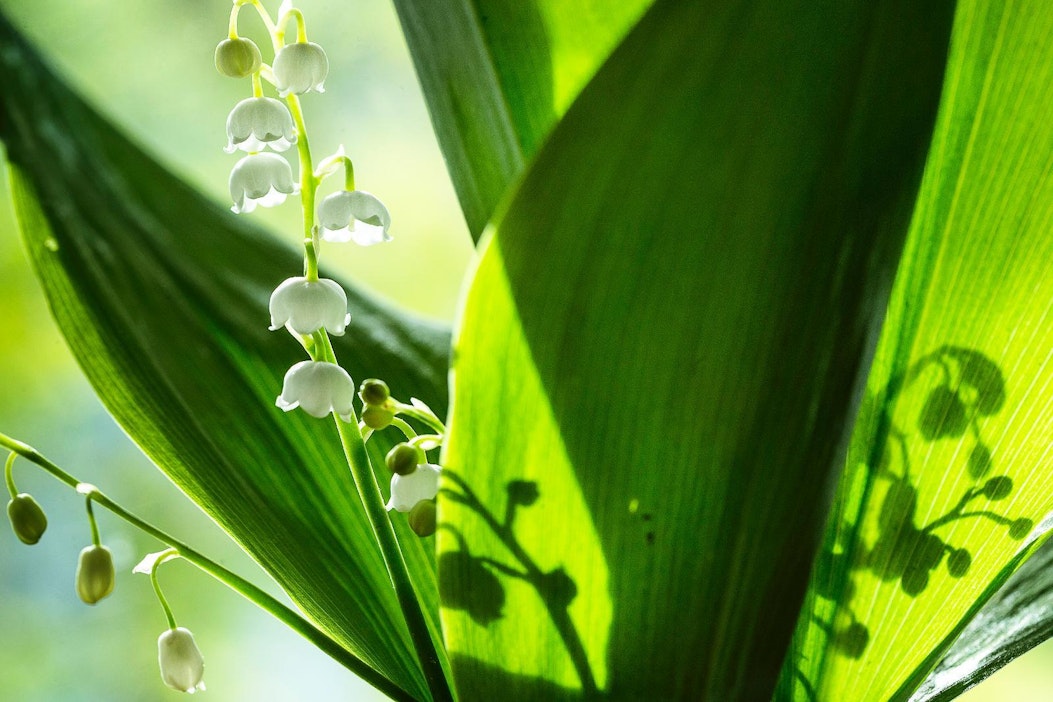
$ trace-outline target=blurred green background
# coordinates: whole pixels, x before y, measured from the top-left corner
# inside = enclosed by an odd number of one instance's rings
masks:
[[[311,39],[326,48],[332,66],[324,95],[308,94],[303,101],[314,154],[320,159],[343,144],[355,162],[357,185],[381,197],[392,213],[394,242],[377,248],[327,247],[322,260],[349,278],[424,315],[451,321],[472,247],[435,141],[397,20],[387,0],[329,1],[301,0]],[[223,153],[225,116],[236,101],[249,95],[249,82],[222,78],[211,65],[215,44],[225,37],[230,3],[223,0],[104,2],[97,0],[0,0],[0,5],[85,97],[171,168],[220,202],[227,202],[227,176],[237,157]],[[113,549],[119,574],[115,594],[96,607],[83,606],[75,596],[72,580],[78,551],[90,540],[81,498],[21,460],[14,474],[21,490],[33,493],[49,513],[49,532],[37,547],[25,549],[5,528],[0,535],[0,701],[34,702],[175,699],[179,694],[164,687],[158,678],[155,643],[165,621],[145,577],[130,574],[140,556],[161,546],[98,509],[104,541]],[[81,479],[95,483],[115,499],[278,595],[271,581],[145,459],[102,409],[56,330],[20,245],[7,195],[0,199],[0,313],[4,322],[0,346],[0,431],[27,441]],[[165,565],[161,578],[180,624],[193,630],[206,659],[207,699],[273,701],[375,699],[371,689],[291,632],[187,564]],[[962,699],[972,702],[1053,699],[1053,646],[1047,643]],[[296,203],[250,214],[295,245],[301,221]],[[243,33],[261,38],[260,20],[249,9],[243,10]]]

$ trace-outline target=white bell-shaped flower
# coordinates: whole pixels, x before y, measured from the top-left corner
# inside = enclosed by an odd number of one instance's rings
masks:
[[[297,142],[297,136],[292,117],[286,105],[275,98],[261,97],[252,97],[240,101],[229,114],[226,126],[228,143],[225,149],[227,153],[232,153],[238,149],[248,152],[259,152],[268,146],[275,151],[284,151]]]
[[[229,178],[229,188],[231,197],[234,203],[232,210],[236,213],[245,213],[253,211],[257,205],[265,207],[272,207],[283,203],[288,195],[299,192],[298,184],[294,183],[290,165],[283,157],[267,152],[244,156],[234,167]]]
[[[311,281],[304,277],[292,277],[282,282],[271,295],[269,304],[272,332],[287,325],[293,332],[303,335],[309,335],[324,327],[332,335],[343,335],[350,318],[347,309],[346,293],[338,283],[329,279],[322,279]]]
[[[324,240],[332,242],[345,242],[351,240],[360,245],[367,246],[392,240],[388,233],[391,221],[388,210],[380,200],[368,192],[356,190],[354,191],[339,191],[324,198],[319,207],[318,214]]]
[[[197,691],[205,691],[205,685],[202,680],[204,671],[204,661],[191,632],[185,628],[179,627],[168,630],[161,634],[158,640],[159,662],[162,679],[168,687],[192,694]]]
[[[356,389],[352,379],[346,371],[336,364],[318,361],[304,361],[293,365],[285,375],[282,392],[276,399],[276,406],[287,412],[299,407],[312,416],[323,419],[332,411],[345,421],[350,422],[353,415],[353,402],[356,396]]]
[[[416,470],[406,475],[393,474],[390,487],[391,496],[386,506],[388,510],[394,509],[400,512],[410,512],[418,502],[435,498],[438,492],[441,469],[438,465],[422,464],[417,466]]]
[[[313,90],[320,93],[324,92],[323,84],[329,69],[329,63],[325,51],[317,44],[310,42],[299,42],[283,46],[276,54],[273,63],[273,71],[276,85],[280,96],[284,97],[290,93],[302,94]]]

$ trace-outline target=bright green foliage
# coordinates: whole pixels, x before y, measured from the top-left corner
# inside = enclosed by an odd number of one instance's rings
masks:
[[[440,494],[439,565],[444,627],[459,691],[467,699],[491,699],[515,688],[517,699],[550,699],[581,692],[619,699],[758,699],[771,695],[800,604],[826,509],[826,487],[843,465],[838,449],[851,424],[853,382],[865,372],[868,334],[880,316],[907,225],[933,123],[951,18],[950,4],[838,3],[836,10],[807,2],[737,4],[660,2],[653,6],[555,129],[496,225],[469,292],[456,345],[452,426],[445,453],[447,491]]]
[[[470,230],[476,239],[540,144],[583,87],[652,0],[447,0],[441,3],[395,0],[420,80],[424,86],[434,124]]]
[[[306,613],[337,641],[421,699],[427,693],[385,569],[330,422],[282,412],[273,405],[285,370],[299,358],[296,345],[268,331],[267,299],[273,287],[301,266],[300,256],[196,194],[107,125],[49,73],[5,21],[0,24],[0,136],[7,147],[18,214],[25,241],[56,318],[73,351],[107,408],[157,465],[258,560]],[[350,288],[348,296],[357,316],[336,349],[349,368],[384,377],[397,391],[403,388],[443,411],[448,332],[395,311]],[[437,623],[433,557],[407,526],[400,524],[408,560],[433,621]],[[391,442],[380,436],[371,446],[379,466]]]
[[[1051,350],[1053,346],[1053,235],[1053,124],[1048,117],[1053,100],[1053,7],[1044,2],[993,2],[968,0],[959,4],[940,115],[904,257],[853,441],[846,473],[793,657],[795,699],[810,700],[809,686],[822,699],[905,699],[920,683],[978,606],[1016,568],[1029,545],[1028,533],[1053,507],[1053,474],[1048,466],[1053,427]],[[848,652],[839,643],[843,631],[852,624],[867,635],[864,647]]]

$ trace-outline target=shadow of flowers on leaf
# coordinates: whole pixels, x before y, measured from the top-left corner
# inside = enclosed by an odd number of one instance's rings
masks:
[[[440,554],[438,566],[440,601],[443,607],[465,611],[477,625],[487,626],[502,617],[506,597],[505,590],[498,575],[517,579],[531,586],[543,602],[551,620],[563,643],[581,683],[583,696],[594,699],[599,693],[583,644],[568,611],[578,592],[578,586],[564,568],[560,567],[548,571],[542,570],[519,542],[513,531],[518,509],[532,507],[540,498],[540,489],[535,481],[511,480],[506,487],[506,504],[502,521],[481,501],[465,480],[454,471],[446,469],[443,474],[455,489],[444,488],[441,493],[448,499],[466,507],[479,516],[512,556],[516,565],[510,565],[492,558],[473,555],[465,538],[454,526],[444,523],[438,527],[452,533],[458,542],[458,549]]]
[[[1033,529],[1033,521],[1025,517],[1012,518],[992,508],[992,504],[1008,498],[1015,488],[1009,475],[993,475],[995,460],[982,435],[981,421],[999,412],[1006,403],[1006,386],[999,366],[978,351],[946,344],[918,359],[903,373],[890,380],[883,395],[868,396],[860,410],[860,426],[877,426],[876,447],[867,463],[869,489],[885,486],[869,544],[858,524],[842,524],[837,536],[818,557],[813,590],[817,598],[837,604],[829,619],[813,617],[814,624],[825,633],[831,651],[854,660],[863,657],[872,633],[851,606],[857,590],[854,574],[866,572],[884,582],[898,582],[900,591],[910,597],[921,597],[941,566],[950,578],[967,578],[976,555],[939,532],[942,527],[966,519],[983,519],[1004,527],[1009,538],[1021,540]],[[948,441],[966,445],[965,460],[942,468],[948,472],[962,469],[972,485],[966,487],[955,505],[943,514],[924,523],[918,521],[920,495],[917,471],[911,462],[910,445],[918,440],[930,444]],[[911,399],[905,407],[920,407],[908,422],[904,416],[892,416],[898,400],[909,393]],[[808,693],[808,683],[798,671],[796,676]],[[926,471],[940,470],[936,465],[926,465]]]

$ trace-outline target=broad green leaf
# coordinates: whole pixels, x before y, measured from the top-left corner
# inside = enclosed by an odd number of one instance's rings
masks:
[[[1053,253],[1053,125],[1047,116],[1053,100],[1053,7],[1047,2],[963,0],[958,6],[941,110],[910,232],[830,528],[783,683],[782,696],[800,699],[905,699],[917,688],[970,618],[1029,552],[1038,533],[1027,534],[1053,507],[1053,473],[1048,469],[1053,436],[1053,277],[1049,276]]]
[[[284,414],[273,405],[286,369],[304,355],[288,334],[268,332],[268,294],[283,278],[298,274],[303,264],[294,252],[191,190],[126,139],[56,80],[6,21],[0,20],[0,135],[8,151],[16,206],[26,245],[53,312],[74,354],[108,409],[150,458],[253,556],[326,633],[418,698],[428,695],[382,561],[341,452],[333,424],[297,413]],[[349,288],[353,325],[336,346],[340,358],[355,377],[384,376],[399,396],[417,396],[443,410],[448,331],[411,318]],[[437,623],[433,559],[423,542],[410,534],[405,540],[410,567]]]
[[[952,699],[987,678],[1003,666],[1053,635],[1053,541],[1048,541],[1020,567],[969,623],[961,635],[922,686],[911,698],[911,702],[943,702]]]
[[[653,0],[448,0],[440,3],[394,0],[450,173],[471,233],[477,239],[509,187],[514,183],[545,137],[594,73]]]
[[[440,510],[439,567],[443,625],[458,689],[464,699],[559,699],[563,698],[756,700],[771,695],[800,605],[828,506],[825,487],[840,470],[854,410],[853,389],[861,379],[905,233],[935,115],[951,19],[950,3],[848,2],[688,3],[658,0],[591,82],[542,148],[503,216],[497,219],[467,297],[455,346],[454,397]]]

